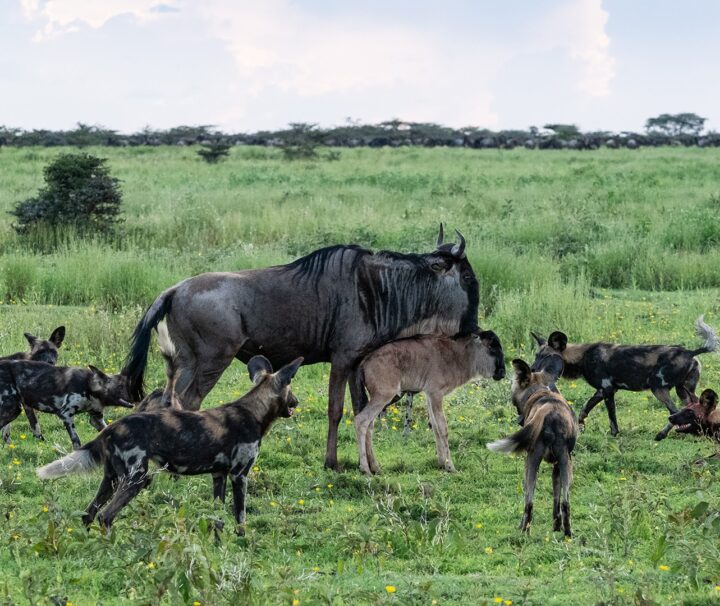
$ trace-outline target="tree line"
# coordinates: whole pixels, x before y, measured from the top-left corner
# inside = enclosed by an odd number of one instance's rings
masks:
[[[452,128],[433,123],[409,122],[396,119],[374,124],[365,124],[348,119],[344,125],[326,128],[310,123],[291,123],[286,129],[248,133],[223,133],[211,125],[181,126],[163,130],[145,128],[138,133],[126,134],[100,126],[78,123],[74,129],[65,131],[29,130],[0,126],[0,146],[24,147],[29,146],[72,146],[81,148],[88,146],[119,146],[200,145],[212,146],[255,145],[292,149],[322,146],[335,147],[401,147],[405,146],[491,148],[511,149],[517,147],[532,149],[562,149],[635,148],[650,146],[681,146],[720,147],[720,133],[713,131],[703,131],[706,119],[692,113],[664,114],[647,119],[644,132],[581,131],[577,126],[570,124],[546,124],[542,128],[533,126],[525,130],[505,130],[495,131],[478,127]]]

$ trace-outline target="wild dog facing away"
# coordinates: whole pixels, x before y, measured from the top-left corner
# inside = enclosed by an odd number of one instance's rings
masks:
[[[248,370],[255,385],[247,394],[235,402],[204,411],[190,411],[168,408],[164,410],[127,415],[107,427],[99,436],[79,450],[36,470],[40,479],[50,479],[88,471],[100,466],[104,466],[104,476],[96,495],[87,508],[82,521],[89,526],[100,509],[111,500],[97,518],[101,526],[109,528],[117,515],[152,480],[147,468],[150,460],[172,473],[183,475],[213,474],[214,497],[224,502],[227,474],[231,477],[234,500],[234,516],[238,524],[244,524],[247,476],[257,458],[262,438],[276,418],[291,416],[298,401],[290,389],[290,383],[302,362],[300,357],[273,374],[271,363],[264,356],[255,356],[248,362]]]
[[[355,417],[356,436],[358,441],[360,470],[367,474],[380,472],[380,468],[374,455],[372,443],[373,422],[378,415],[397,395],[408,392],[427,394],[428,412],[435,436],[437,456],[441,467],[450,473],[455,471],[448,445],[448,429],[442,406],[443,397],[458,387],[478,376],[489,377],[499,380],[506,376],[502,346],[495,332],[478,330],[467,336],[454,338],[435,336],[427,336],[403,339],[385,345],[372,353],[361,363],[357,379],[362,382],[360,392],[369,394],[369,401]]]
[[[524,423],[523,428],[510,436],[487,444],[488,449],[506,454],[526,451],[524,484],[525,504],[524,512],[519,529],[528,532],[533,514],[533,498],[539,467],[543,459],[553,465],[553,529],[557,531],[564,530],[565,536],[571,537],[569,493],[573,473],[571,455],[577,439],[578,426],[574,411],[561,394],[549,388],[555,377],[544,372],[532,372],[527,363],[517,358],[512,362],[515,373],[512,384],[512,401]]]
[[[65,333],[65,326],[58,326],[51,334],[47,340],[40,339],[26,331],[24,335],[30,346],[30,351],[26,352],[19,352],[6,356],[1,356],[0,361],[13,360],[29,360],[43,362],[53,365],[57,363],[59,353],[58,351],[64,341]],[[38,439],[42,440],[44,439],[36,416],[34,410],[30,407],[22,405],[34,436]],[[11,425],[7,424],[3,429],[3,438],[6,443],[10,440]]]
[[[533,371],[555,371],[562,367],[562,377],[572,379],[581,377],[597,391],[585,404],[579,416],[581,426],[590,412],[600,401],[604,399],[609,419],[611,433],[614,437],[619,432],[616,415],[615,393],[619,390],[638,391],[651,390],[654,396],[672,413],[678,412],[669,391],[674,388],[682,403],[688,403],[693,397],[699,380],[701,365],[695,357],[701,354],[716,351],[720,342],[712,328],[706,324],[701,315],[696,322],[696,333],[705,341],[701,347],[691,350],[681,346],[657,345],[622,345],[603,343],[569,344],[567,336],[559,331],[553,332],[547,340],[532,333],[539,347],[532,367]],[[656,438],[665,437],[672,426],[665,427]]]
[[[697,435],[705,435],[711,437],[720,443],[720,410],[717,409],[718,399],[717,393],[711,389],[705,389],[701,394],[699,399],[688,404],[683,408],[669,417],[670,424],[676,427],[677,432]]]
[[[91,425],[99,431],[106,427],[102,412],[106,406],[133,407],[129,401],[127,379],[122,375],[107,375],[93,366],[86,368],[52,366],[43,362],[15,360],[0,362],[0,427],[4,428],[9,423],[19,416],[23,405],[38,411],[56,414],[63,422],[75,449],[80,447],[80,441],[75,429],[73,418],[78,412],[89,412]]]

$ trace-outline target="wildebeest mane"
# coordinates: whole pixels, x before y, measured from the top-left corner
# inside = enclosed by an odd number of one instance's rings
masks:
[[[295,272],[294,280],[309,280],[314,282],[317,288],[318,282],[322,276],[326,274],[333,262],[337,260],[341,269],[343,266],[343,262],[345,255],[352,255],[352,264],[350,268],[350,273],[354,272],[358,264],[364,256],[374,254],[369,250],[357,245],[334,245],[319,249],[286,265],[286,268]]]

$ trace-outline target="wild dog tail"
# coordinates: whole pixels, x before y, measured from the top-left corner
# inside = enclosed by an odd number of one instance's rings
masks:
[[[156,328],[160,322],[170,311],[176,286],[164,291],[150,306],[134,330],[131,340],[131,350],[127,357],[121,373],[128,378],[131,401],[140,401],[144,396],[144,373],[147,362],[148,351],[151,340],[152,329]]]
[[[487,448],[492,451],[507,454],[517,453],[528,449],[536,439],[540,428],[534,424],[528,424],[521,429],[510,436],[486,444]]]
[[[36,470],[38,477],[43,480],[63,477],[69,475],[88,473],[92,471],[99,466],[102,460],[102,452],[100,444],[100,436],[81,448],[55,461]]]
[[[720,345],[720,340],[714,330],[704,322],[704,317],[702,314],[696,321],[695,326],[697,335],[705,340],[703,346],[690,352],[694,356],[704,353],[707,353],[716,351]]]

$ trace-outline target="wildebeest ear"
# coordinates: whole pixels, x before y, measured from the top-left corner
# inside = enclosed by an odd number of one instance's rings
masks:
[[[531,335],[535,340],[540,348],[541,347],[545,345],[546,345],[547,342],[548,341],[534,332],[531,331]]]
[[[441,221],[439,228],[439,232],[436,245],[437,249],[439,249],[444,243],[444,229],[443,224]]]
[[[460,259],[465,258],[465,248],[466,244],[464,236],[455,228],[455,232],[459,238],[459,242],[453,246],[451,250],[451,254],[455,257]]]
[[[709,413],[716,408],[718,401],[718,394],[714,390],[710,389],[706,389],[701,393],[700,400],[701,403],[705,409],[706,413]]]
[[[88,367],[93,373],[95,375],[103,379],[108,379],[108,376],[102,371],[96,367],[92,365],[88,365]]]
[[[37,340],[37,337],[28,332],[25,332],[24,335],[26,339],[32,348],[34,346]]]
[[[59,326],[54,330],[50,336],[49,341],[53,343],[58,348],[60,348],[63,342],[65,335],[65,326]]]
[[[515,359],[511,362],[516,374],[516,378],[520,386],[524,386],[530,383],[530,377],[532,373],[530,367],[524,360],[520,359]]]
[[[276,387],[281,389],[290,384],[290,383],[303,361],[303,357],[299,357],[292,362],[278,370],[275,376]]]
[[[247,367],[252,382],[257,384],[264,374],[268,374],[273,372],[272,366],[269,360],[264,356],[260,355],[256,355],[249,360]]]
[[[485,345],[492,347],[501,347],[501,344],[499,338],[495,332],[490,330],[482,331],[476,334]]]
[[[559,331],[555,331],[549,336],[548,340],[549,346],[556,350],[560,352],[564,351],[567,345],[568,340],[567,336],[563,333]]]

